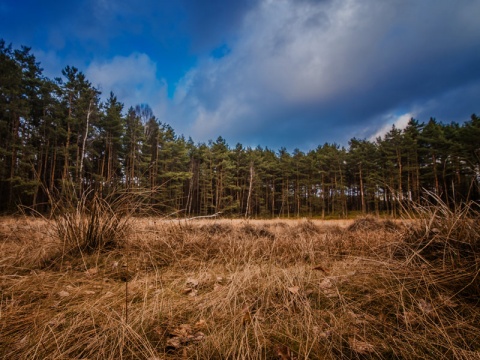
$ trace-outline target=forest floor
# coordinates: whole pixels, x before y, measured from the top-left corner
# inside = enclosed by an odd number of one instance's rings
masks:
[[[13,359],[368,359],[480,359],[479,253],[469,250],[456,259],[460,248],[432,246],[455,236],[471,237],[478,248],[479,226],[469,220],[449,224],[424,221],[395,221],[367,218],[344,221],[276,220],[211,220],[165,221],[152,218],[133,219],[116,247],[87,253],[69,251],[59,236],[55,222],[40,219],[4,217],[0,222],[0,358]]]

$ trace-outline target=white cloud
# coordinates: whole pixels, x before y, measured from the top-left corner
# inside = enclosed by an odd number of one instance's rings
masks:
[[[385,116],[383,121],[384,125],[375,133],[371,136],[370,136],[369,140],[372,141],[376,140],[378,137],[382,137],[392,129],[392,126],[395,126],[395,128],[402,130],[406,128],[411,118],[415,118],[415,114],[410,112],[399,116],[392,115],[392,114]]]
[[[148,55],[141,53],[133,53],[126,57],[122,56],[117,56],[108,61],[93,61],[88,67],[85,73],[92,84],[101,90],[103,94],[103,98],[107,98],[112,90],[120,101],[124,103],[126,108],[142,103],[148,103],[157,117],[162,118],[165,114],[167,105],[166,101],[167,85],[165,81],[157,79],[157,65]]]

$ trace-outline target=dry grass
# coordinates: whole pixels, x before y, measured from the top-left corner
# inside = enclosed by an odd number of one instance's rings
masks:
[[[63,261],[49,262],[62,245],[51,222],[26,218],[4,218],[0,220],[1,284],[0,313],[0,357],[7,359],[328,359],[390,358],[395,359],[480,359],[480,302],[474,297],[478,280],[479,248],[467,247],[469,265],[455,257],[456,246],[444,252],[428,247],[439,240],[452,239],[454,233],[477,245],[480,225],[466,213],[454,215],[465,219],[467,226],[458,220],[445,228],[440,227],[446,217],[439,212],[428,230],[435,240],[425,234],[423,218],[412,226],[375,219],[338,222],[272,220],[268,221],[213,220],[191,221],[164,221],[151,218],[136,219],[122,246],[103,251],[63,254]],[[466,273],[470,274],[470,287],[448,285]]]

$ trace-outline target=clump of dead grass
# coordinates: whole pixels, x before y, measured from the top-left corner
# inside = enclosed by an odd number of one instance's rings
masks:
[[[117,191],[113,190],[106,194],[101,194],[98,190],[83,191],[79,199],[69,200],[64,198],[57,202],[53,210],[55,229],[59,238],[67,247],[74,248],[87,253],[118,248],[125,240],[131,227],[133,216],[140,216],[143,212],[154,211],[148,204],[150,192],[136,191]]]
[[[108,250],[118,247],[120,242],[125,235],[128,228],[128,223],[123,215],[114,209],[114,207],[105,200],[94,194],[92,199],[89,199],[86,193],[78,202],[76,207],[71,210],[64,209],[55,219],[55,229],[59,238],[64,244],[66,249],[89,253],[101,250]]]
[[[273,240],[275,237],[274,233],[271,232],[268,226],[263,225],[261,226],[255,226],[248,223],[247,223],[245,224],[244,224],[241,231],[247,235],[259,238],[267,238]]]
[[[389,219],[385,220],[380,220],[374,217],[370,216],[367,216],[356,219],[349,227],[348,225],[348,230],[352,232],[363,231],[368,231],[372,232],[377,231],[382,231],[382,230],[395,232],[399,230],[400,226],[393,221]]]
[[[415,205],[413,209],[416,220],[413,226],[409,228],[404,237],[405,242],[398,252],[403,254],[406,258],[407,263],[425,267],[436,273],[436,281],[450,288],[454,288],[464,295],[476,299],[480,299],[480,213],[474,207],[473,203],[456,206],[452,209],[437,196],[432,195],[434,203],[429,203],[425,205]]]

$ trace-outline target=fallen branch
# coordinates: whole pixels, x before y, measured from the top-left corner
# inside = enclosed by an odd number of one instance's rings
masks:
[[[221,214],[222,214],[221,210],[220,212],[218,212],[212,215],[199,216],[183,219],[186,220],[192,220],[206,218],[210,218],[217,217]]]

